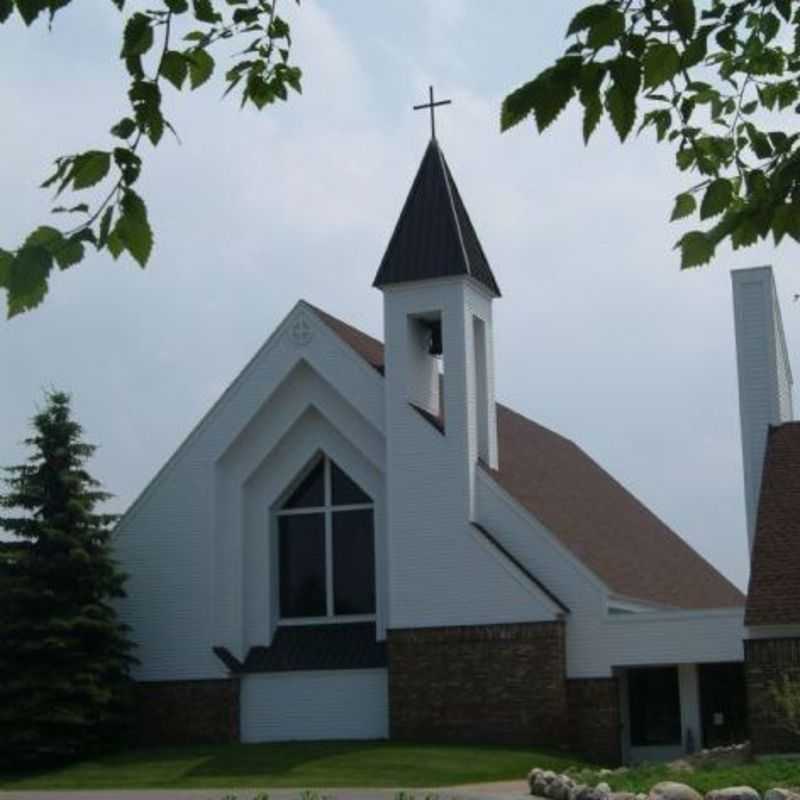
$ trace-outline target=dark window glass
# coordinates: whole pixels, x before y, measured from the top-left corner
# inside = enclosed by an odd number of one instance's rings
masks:
[[[367,504],[372,502],[372,499],[333,462],[331,460],[332,502],[333,505]]]
[[[335,614],[370,614],[375,612],[375,584],[374,553],[373,510],[333,512],[333,550],[334,604]]]
[[[284,505],[284,508],[319,507],[325,505],[324,492],[324,460],[320,459],[318,463],[301,482]]]
[[[649,746],[678,745],[682,743],[678,673],[677,668],[673,667],[631,669],[628,673],[628,684],[631,726],[631,746]]]
[[[279,517],[280,614],[284,617],[326,616],[325,549],[325,514],[299,514]]]

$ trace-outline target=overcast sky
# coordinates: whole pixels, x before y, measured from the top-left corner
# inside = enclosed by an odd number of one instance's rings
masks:
[[[581,144],[577,113],[567,113],[541,138],[530,125],[500,136],[497,118],[502,97],[558,55],[576,0],[508,0],[495,4],[450,0],[305,0],[292,14],[296,61],[304,68],[303,95],[261,112],[239,110],[236,100],[221,101],[222,77],[192,96],[165,89],[165,107],[184,144],[166,138],[156,152],[147,149],[142,187],[156,231],[156,248],[144,272],[126,257],[115,263],[104,253],[55,278],[42,308],[0,324],[0,464],[18,463],[28,420],[47,386],[68,389],[89,439],[101,445],[91,469],[116,496],[115,509],[124,510],[298,299],[303,297],[379,337],[382,330],[381,294],[370,285],[428,138],[428,117],[409,108],[425,99],[429,82],[454,104],[438,113],[437,133],[503,293],[495,312],[498,399],[575,441],[738,585],[746,585],[747,562],[730,281],[731,268],[774,264],[795,375],[800,373],[800,308],[790,301],[800,285],[795,244],[721,253],[711,268],[681,274],[672,245],[682,229],[667,223],[674,194],[688,183],[674,169],[672,151],[646,137],[620,147],[606,122],[588,150]],[[47,221],[47,194],[36,188],[57,155],[111,144],[106,131],[126,110],[126,77],[117,58],[121,20],[111,2],[76,3],[58,14],[52,33],[41,23],[26,32],[19,23],[0,26],[0,151],[0,247],[12,247],[34,226]]]

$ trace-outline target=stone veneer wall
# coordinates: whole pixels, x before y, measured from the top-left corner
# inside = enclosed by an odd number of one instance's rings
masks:
[[[781,713],[770,694],[770,684],[785,675],[800,681],[800,638],[778,638],[745,640],[745,668],[750,734],[753,752],[757,754],[800,752],[800,737],[791,733],[781,726]]]
[[[239,741],[239,680],[233,679],[157,682],[141,682],[136,684],[136,737],[138,742],[154,745],[212,744]]]
[[[390,630],[388,634],[390,729],[392,739],[430,741],[469,741],[558,746],[567,744],[567,706],[564,622],[553,622]]]
[[[607,678],[573,679],[567,680],[567,692],[569,715],[570,744],[574,750],[605,766],[615,766],[622,762],[621,741],[621,725],[620,692],[617,678]]]

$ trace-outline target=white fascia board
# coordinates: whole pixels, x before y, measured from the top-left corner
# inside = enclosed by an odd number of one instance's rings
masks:
[[[595,588],[606,595],[611,597],[611,592],[607,585],[591,570],[582,562],[534,515],[495,481],[482,465],[478,465],[475,474],[477,480],[483,480],[485,485],[510,507],[524,523],[537,529],[541,529],[542,534],[547,537],[549,541],[563,556],[567,562],[571,564],[575,571]]]
[[[669,622],[686,620],[717,619],[723,619],[743,617],[744,611],[744,606],[740,607],[699,609],[677,609],[669,611],[662,611],[644,612],[628,615],[610,616],[603,622],[613,625],[636,625],[645,622]]]
[[[428,278],[415,281],[406,281],[382,285],[379,290],[386,293],[399,294],[406,292],[418,291],[419,287],[434,288],[442,286],[463,285],[468,285],[490,301],[496,300],[498,296],[493,293],[481,282],[472,276],[467,274],[442,277],[432,279]]]
[[[668,612],[676,610],[681,610],[677,607],[664,604],[659,604],[643,601],[636,598],[629,597],[619,594],[611,594],[607,599],[607,610],[611,608],[616,608],[633,613],[643,613]]]
[[[135,518],[138,509],[162,479],[175,465],[183,453],[203,432],[232,400],[248,377],[257,362],[267,357],[287,328],[289,321],[300,308],[312,315],[326,335],[363,370],[383,387],[382,376],[374,369],[356,352],[343,341],[317,314],[314,308],[304,301],[300,299],[284,317],[272,333],[246,364],[211,407],[201,418],[169,458],[131,503],[116,525],[115,530],[120,528]],[[291,363],[285,370],[285,374],[289,373],[295,364]],[[303,355],[298,355],[298,361],[302,359]],[[246,425],[249,420],[245,420],[242,425]]]

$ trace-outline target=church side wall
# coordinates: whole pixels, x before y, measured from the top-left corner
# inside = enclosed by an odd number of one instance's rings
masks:
[[[566,673],[569,678],[610,678],[612,664],[603,641],[607,593],[601,583],[567,552],[549,531],[524,511],[500,489],[486,472],[479,469],[476,476],[477,502],[476,517],[518,560],[568,607],[565,638],[566,642]]]
[[[567,681],[567,694],[570,744],[573,750],[598,763],[608,766],[619,765],[622,761],[621,735],[622,721],[620,689],[617,677],[606,678],[572,679]]]
[[[212,647],[230,642],[238,645],[235,654],[240,655],[245,638],[243,601],[242,529],[241,508],[234,526],[215,529],[219,509],[215,506],[215,465],[302,358],[323,376],[363,418],[364,424],[379,432],[383,425],[383,389],[381,376],[340,341],[308,308],[300,304],[248,365],[138,499],[118,525],[114,540],[115,554],[129,577],[126,586],[128,597],[119,603],[120,618],[131,626],[140,664],[133,672],[138,681],[222,680],[228,671],[212,652]],[[292,324],[300,316],[311,327],[312,337],[299,343],[291,336]],[[228,555],[238,552],[239,560],[229,561]],[[241,486],[233,490],[241,496]]]
[[[208,744],[221,744],[239,741],[240,686],[237,678],[213,680],[139,682],[135,688],[136,707],[135,720],[135,741],[147,747],[170,745]]]
[[[785,676],[792,681],[800,681],[800,632],[796,632],[794,637],[749,639],[745,641],[745,676],[747,691],[750,734],[753,752],[759,754],[800,753],[800,735],[786,729],[785,714],[778,705],[772,693],[772,687],[781,683]]]
[[[555,746],[567,744],[567,700],[565,672],[564,623],[550,622],[391,630],[388,636],[390,725],[390,738],[402,740],[462,742],[489,742]]]

